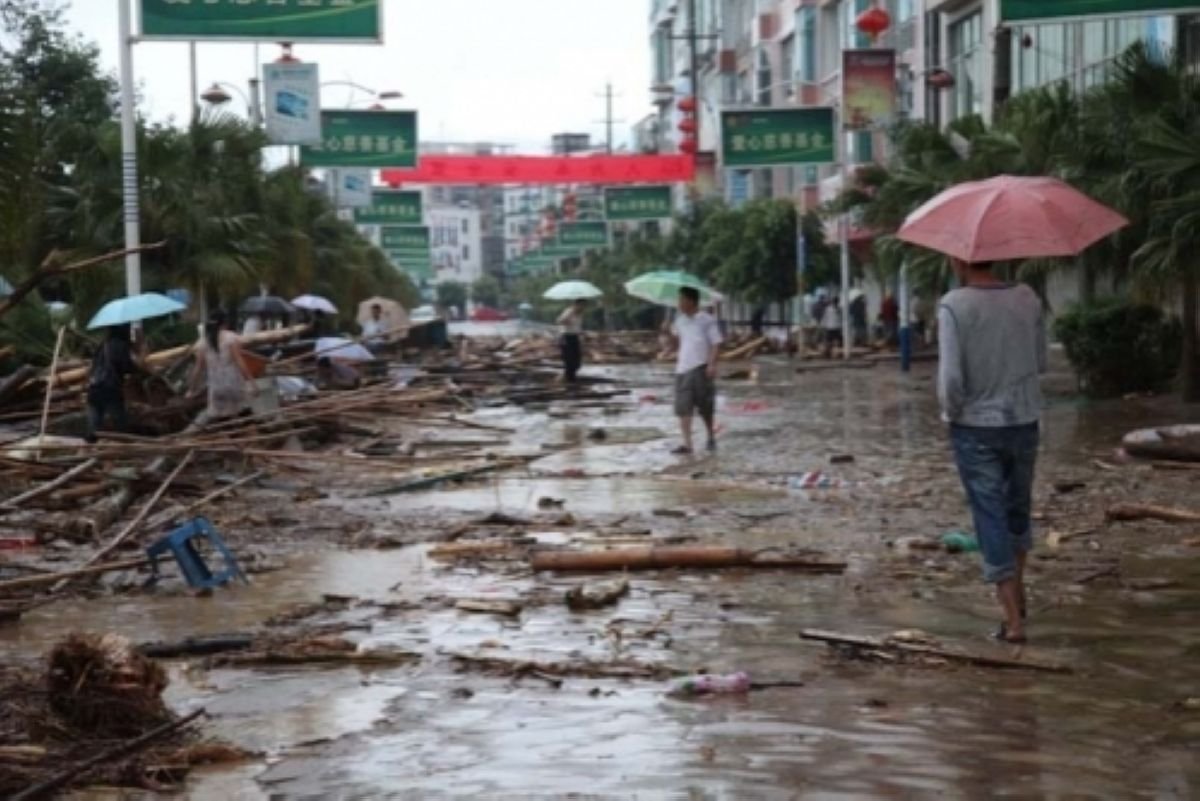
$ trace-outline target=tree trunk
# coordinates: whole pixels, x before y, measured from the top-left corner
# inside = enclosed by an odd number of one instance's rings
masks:
[[[1200,308],[1200,283],[1194,270],[1188,269],[1183,276],[1182,286],[1183,360],[1182,370],[1183,374],[1183,398],[1185,402],[1192,403],[1200,402],[1200,360],[1198,360],[1198,332],[1197,327]]]

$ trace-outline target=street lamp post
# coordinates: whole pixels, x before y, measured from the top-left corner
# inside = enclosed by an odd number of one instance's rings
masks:
[[[124,219],[126,292],[130,297],[141,293],[141,264],[140,255],[136,250],[140,245],[139,183],[137,161],[136,116],[133,71],[133,43],[131,12],[128,0],[118,0],[119,11],[121,126],[122,156],[122,176]]]

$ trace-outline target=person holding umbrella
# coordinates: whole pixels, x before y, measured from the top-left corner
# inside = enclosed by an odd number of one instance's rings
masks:
[[[943,297],[938,310],[940,364],[937,389],[943,418],[949,425],[954,456],[971,511],[982,557],[984,580],[994,586],[1004,618],[994,636],[1005,643],[1026,643],[1026,562],[1033,545],[1032,500],[1042,401],[1039,376],[1046,368],[1047,338],[1041,300],[1029,286],[1004,282],[993,271],[993,262],[1073,256],[1127,224],[1124,218],[1056,179],[1000,177],[986,181],[960,184],[934,198],[911,215],[897,234],[899,239],[947,254],[962,286]]]
[[[88,330],[107,329],[105,341],[95,355],[91,369],[87,397],[88,421],[86,440],[95,443],[97,431],[107,417],[117,430],[123,432],[127,430],[128,418],[124,400],[124,377],[135,372],[151,373],[131,345],[131,324],[181,311],[187,306],[161,294],[150,292],[118,299],[105,304],[93,317],[88,325]]]
[[[722,338],[716,319],[710,314],[700,310],[701,291],[691,285],[679,288],[678,315],[672,327],[671,334],[678,351],[676,369],[674,410],[679,419],[683,443],[672,452],[681,455],[693,454],[693,416],[698,413],[704,423],[707,433],[707,451],[716,451],[715,424],[716,373]]]
[[[589,282],[578,280],[559,282],[544,293],[546,299],[572,301],[570,305],[557,317],[557,323],[561,328],[561,351],[564,370],[564,379],[567,384],[574,385],[577,381],[577,375],[582,365],[583,355],[582,336],[584,319],[590,299],[602,296],[602,292]]]
[[[87,396],[87,428],[86,441],[94,444],[97,440],[97,434],[107,417],[116,432],[126,433],[129,429],[128,416],[124,398],[124,385],[126,376],[139,372],[151,374],[131,344],[131,329],[129,324],[120,324],[108,327],[106,337],[94,356],[89,377]]]

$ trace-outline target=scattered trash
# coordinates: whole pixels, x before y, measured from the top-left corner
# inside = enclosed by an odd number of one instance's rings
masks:
[[[749,675],[743,671],[727,675],[712,675],[704,674],[691,676],[673,681],[667,695],[674,697],[693,697],[713,695],[739,695],[748,693],[751,689],[751,683]]]
[[[980,547],[977,537],[973,534],[961,530],[949,531],[941,537],[941,543],[949,553],[974,553],[979,551]]]
[[[512,600],[466,599],[461,599],[455,602],[455,608],[460,611],[499,615],[506,617],[518,617],[522,611],[523,606],[520,602]]]
[[[560,509],[564,507],[566,503],[566,499],[561,499],[543,496],[538,499],[537,504],[538,508],[542,510],[553,509]]]
[[[830,457],[830,463],[835,465],[846,464],[850,464],[856,462],[856,457],[851,454],[835,454]]]
[[[844,488],[849,486],[848,482],[820,471],[810,471],[791,477],[788,481],[788,488],[798,490],[831,489]]]
[[[158,577],[158,559],[169,552],[174,557],[189,586],[200,589],[210,589],[221,586],[236,578],[248,583],[235,558],[213,526],[205,518],[197,518],[178,528],[151,546],[146,551],[154,578]],[[204,550],[211,550],[223,558],[223,567],[215,573],[209,568],[197,547],[197,543],[205,544]]]
[[[630,584],[626,579],[616,582],[579,585],[568,590],[565,596],[566,604],[571,610],[576,611],[596,609],[614,604],[630,592]]]

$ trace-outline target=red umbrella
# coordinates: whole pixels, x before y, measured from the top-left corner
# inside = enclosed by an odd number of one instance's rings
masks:
[[[1073,256],[1128,224],[1126,218],[1061,181],[1052,178],[1000,176],[989,180],[959,184],[941,193],[909,216],[897,235],[899,239],[972,263]]]

